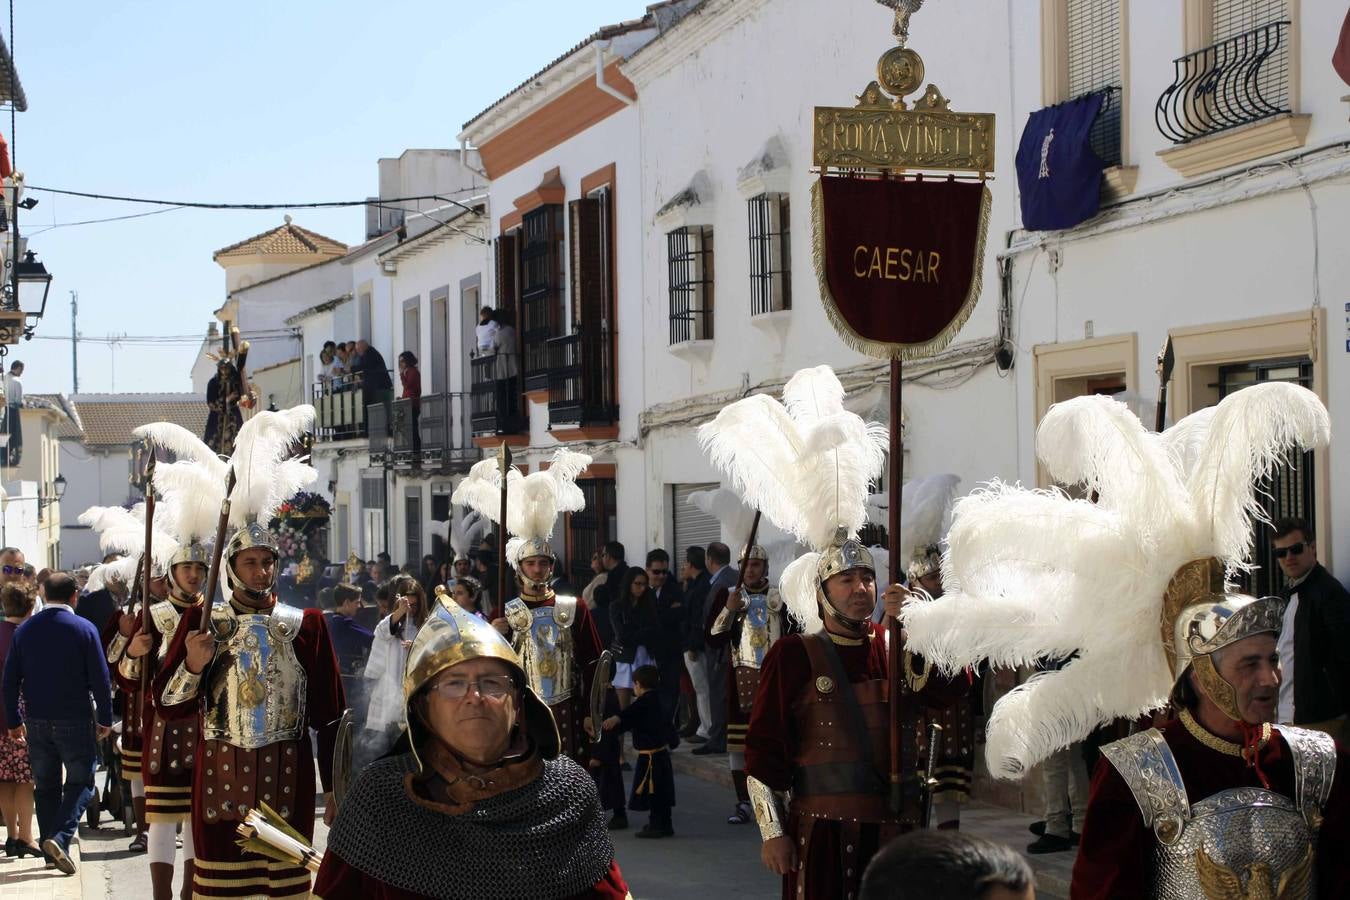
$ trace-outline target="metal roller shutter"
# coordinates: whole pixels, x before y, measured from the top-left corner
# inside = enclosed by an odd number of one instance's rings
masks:
[[[669,484],[669,494],[672,500],[674,545],[668,549],[676,566],[682,564],[684,552],[690,546],[706,547],[708,543],[722,540],[720,522],[687,502],[690,495],[700,491],[715,490],[721,486],[717,483]]]

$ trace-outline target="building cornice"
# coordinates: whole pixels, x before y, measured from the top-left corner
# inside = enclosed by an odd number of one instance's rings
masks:
[[[620,71],[634,83],[640,94],[645,86],[697,52],[705,49],[718,35],[767,6],[770,0],[707,0],[668,31],[646,45],[620,66]]]

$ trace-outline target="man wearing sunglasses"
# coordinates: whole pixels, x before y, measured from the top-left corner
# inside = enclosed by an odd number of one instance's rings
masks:
[[[1285,577],[1284,597],[1288,601],[1278,644],[1282,673],[1278,702],[1278,722],[1300,725],[1325,732],[1340,740],[1345,736],[1346,713],[1350,705],[1350,592],[1318,561],[1314,532],[1304,519],[1288,518],[1274,522],[1273,554]]]
[[[19,582],[25,578],[25,557],[21,550],[11,547],[0,548],[0,586],[13,582]]]

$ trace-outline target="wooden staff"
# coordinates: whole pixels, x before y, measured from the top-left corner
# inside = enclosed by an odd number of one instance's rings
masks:
[[[236,483],[236,473],[232,465],[227,475],[225,497],[218,520],[211,562],[206,583],[202,613],[197,626],[193,633],[200,633],[206,629],[210,616],[210,612],[218,589],[221,565],[231,509],[231,495]]]
[[[748,553],[749,549],[755,545],[762,515],[761,511],[757,509],[754,514],[747,544],[743,552]],[[746,575],[746,560],[743,556],[739,561],[739,570],[738,577],[734,593],[739,593],[742,589],[745,583]]]
[[[506,601],[507,568],[506,555],[506,526],[508,511],[508,475],[511,467],[512,455],[509,446],[503,441],[498,452],[498,462],[500,477],[500,513],[497,531],[498,581],[497,588],[498,592],[497,605],[498,609],[504,609]]]
[[[153,479],[156,461],[155,451],[151,446],[146,471],[145,498],[145,522],[144,547],[142,561],[143,566],[142,595],[142,631],[147,635],[151,634],[152,622],[150,607],[151,600],[152,560],[153,522],[155,506]],[[140,677],[140,689],[142,696],[147,688],[150,656],[142,661]]]
[[[1159,378],[1159,384],[1155,417],[1155,432],[1161,433],[1165,429],[1168,391],[1168,384],[1171,379],[1175,363],[1175,355],[1172,340],[1169,334],[1157,358],[1157,370]]]
[[[890,584],[899,583],[904,564],[901,547],[901,504],[903,469],[901,421],[902,363],[898,358],[892,358],[890,368],[889,474],[888,493],[888,539],[890,563]],[[902,763],[903,750],[902,717],[906,711],[902,709],[904,684],[901,673],[904,658],[900,622],[893,617],[889,624],[888,673],[888,695],[890,707],[890,763],[889,780],[891,813],[900,815],[903,804]]]

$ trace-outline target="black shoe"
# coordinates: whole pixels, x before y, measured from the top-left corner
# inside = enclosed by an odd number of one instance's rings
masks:
[[[55,867],[65,875],[73,875],[76,871],[76,867],[73,861],[54,839],[49,838],[43,842],[42,849],[52,862]]]
[[[610,820],[606,828],[611,831],[624,830],[628,828],[628,820],[625,814],[620,813],[614,815]]]
[[[1032,823],[1028,826],[1028,831],[1038,837],[1044,834],[1046,829],[1046,820],[1039,820]]]
[[[21,858],[25,857],[40,858],[44,858],[44,854],[37,846],[23,843],[17,839],[14,843],[15,847],[15,852],[11,855]]]
[[[700,735],[699,736],[696,731],[687,736],[684,736],[687,741],[692,744],[706,744],[708,739]]]
[[[1028,845],[1026,849],[1027,854],[1043,854],[1068,851],[1072,849],[1074,845],[1070,838],[1046,833],[1042,835],[1034,842]]]
[[[1081,834],[1075,831],[1071,831],[1070,838],[1072,845],[1075,847],[1079,846],[1081,839]]]
[[[13,857],[17,855],[17,852],[15,847],[16,841],[15,839],[7,839],[4,846],[4,855],[7,857]]]
[[[705,744],[690,751],[694,755],[714,755],[725,754],[725,748],[721,748],[715,747],[710,744]]]
[[[673,828],[666,827],[654,828],[649,824],[639,831],[636,835],[637,838],[644,839],[656,839],[670,837],[674,835]]]

